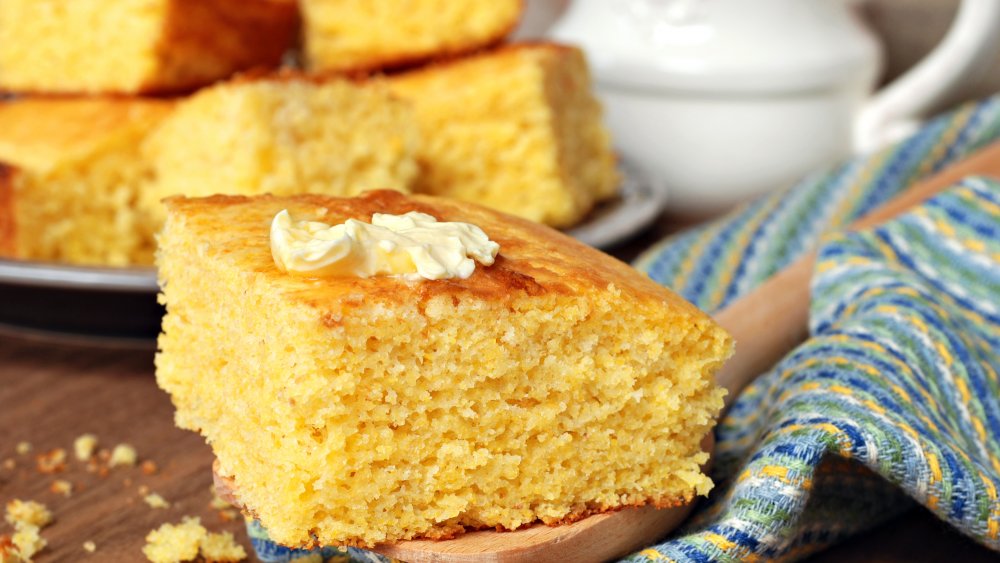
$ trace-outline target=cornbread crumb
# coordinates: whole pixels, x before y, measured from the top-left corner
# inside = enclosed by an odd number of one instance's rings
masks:
[[[140,495],[144,496],[148,494],[149,494],[150,491],[148,486],[144,485],[140,485],[138,489],[139,496]]]
[[[32,526],[41,528],[49,524],[52,520],[52,514],[44,504],[34,501],[23,501],[19,499],[15,499],[7,502],[5,520],[17,529],[23,526]]]
[[[39,472],[46,474],[51,474],[60,472],[66,470],[66,451],[61,448],[57,448],[45,453],[39,454],[36,458],[37,468]]]
[[[109,461],[109,467],[114,467],[122,465],[127,466],[135,466],[137,459],[137,454],[135,448],[128,444],[123,443],[115,446],[111,454]]]
[[[32,557],[46,547],[47,542],[40,534],[40,527],[26,524],[19,527],[12,537],[12,541],[17,550],[19,555],[24,559],[30,561]]]
[[[8,470],[12,470],[16,468],[16,463],[14,459],[12,458],[8,458],[3,461],[2,465],[4,469]]]
[[[66,497],[70,497],[73,490],[73,486],[71,482],[64,480],[54,480],[50,486],[50,492],[57,494],[61,494]]]
[[[13,544],[12,539],[9,535],[3,534],[5,535],[0,535],[0,563],[22,563],[25,561],[21,557],[16,546]]]
[[[16,446],[15,450],[17,454],[22,455],[26,455],[32,450],[32,446],[30,442],[24,441],[20,441]]]
[[[162,496],[156,493],[152,493],[144,496],[143,499],[151,508],[158,509],[164,509],[169,508],[170,504],[169,502],[165,500]]]
[[[228,532],[220,533],[209,533],[201,539],[200,546],[201,554],[207,561],[220,562],[232,562],[241,561],[247,557],[246,552],[242,545],[236,543],[232,534]]]
[[[88,433],[77,437],[74,441],[74,450],[76,458],[81,461],[87,461],[94,455],[98,442],[98,438],[93,434]]]
[[[94,553],[96,550],[96,546],[95,542],[89,540],[84,542],[82,546],[84,550],[88,552],[89,553]]]
[[[144,554],[151,563],[174,563],[196,559],[201,543],[208,531],[200,524],[200,518],[185,516],[180,524],[164,524],[157,529],[150,532],[146,537],[146,544],[143,549]]]
[[[152,475],[156,473],[158,469],[157,465],[152,460],[145,460],[140,465],[140,469],[144,475]]]
[[[233,508],[223,509],[218,511],[218,515],[221,521],[226,522],[230,522],[235,520],[239,517],[239,513]]]

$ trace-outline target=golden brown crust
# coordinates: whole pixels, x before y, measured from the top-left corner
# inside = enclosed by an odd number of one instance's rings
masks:
[[[568,294],[604,290],[612,285],[638,299],[671,306],[689,315],[692,322],[711,322],[706,315],[679,297],[618,260],[545,226],[469,203],[423,195],[409,196],[390,190],[365,192],[354,199],[312,195],[277,197],[268,195],[255,197],[217,195],[204,198],[173,197],[164,200],[170,214],[183,218],[194,234],[212,242],[225,227],[227,245],[218,258],[236,263],[240,269],[274,277],[274,283],[287,296],[317,310],[326,324],[336,324],[341,314],[368,301],[425,303],[435,296],[468,297],[506,304],[523,295]],[[337,224],[349,218],[370,221],[373,212],[400,214],[413,211],[428,213],[443,221],[463,221],[478,225],[500,245],[500,252],[492,267],[478,267],[468,279],[451,279],[412,283],[393,278],[323,278],[318,285],[315,278],[287,275],[278,271],[271,256],[268,237],[270,221],[281,209],[288,209],[293,217]]]
[[[290,0],[172,0],[169,5],[163,33],[157,48],[160,69],[155,77],[140,88],[140,93],[178,93],[191,91],[238,72],[257,67],[278,67],[286,51],[293,45],[299,29],[299,16],[296,1]]]
[[[15,210],[14,181],[17,172],[15,168],[0,161],[0,256],[17,258],[16,229]]]

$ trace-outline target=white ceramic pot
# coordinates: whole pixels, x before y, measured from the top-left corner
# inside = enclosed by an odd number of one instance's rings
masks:
[[[557,41],[581,45],[586,51],[617,147],[659,178],[668,190],[672,209],[693,213],[714,212],[769,190],[785,187],[805,174],[858,151],[871,150],[913,131],[917,117],[946,95],[992,53],[1000,36],[1000,0],[965,0],[948,38],[919,67],[873,98],[882,55],[878,41],[861,22],[854,0],[573,0],[548,32]],[[564,7],[564,0],[532,0],[554,3]]]

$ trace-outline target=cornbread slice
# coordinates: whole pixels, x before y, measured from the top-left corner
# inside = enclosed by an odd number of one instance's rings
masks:
[[[0,103],[0,255],[14,258],[121,266],[131,264],[151,264],[154,245],[152,230],[136,207],[142,185],[148,182],[149,170],[140,159],[138,146],[149,130],[170,111],[171,104],[163,101],[109,98],[57,99],[27,98]]]
[[[187,91],[206,85],[244,69],[261,66],[277,66],[296,35],[298,16],[295,0],[54,0],[3,0],[0,4],[0,88],[12,91],[94,93],[100,92],[141,93]]]
[[[522,10],[522,0],[491,0],[487,2],[472,0],[339,0],[301,0],[306,60],[309,68],[317,70],[371,70],[413,64],[436,57],[466,53],[500,42],[516,26]]]
[[[402,74],[390,81],[394,92],[415,104],[424,139],[420,155],[422,173],[416,190],[470,201],[557,227],[571,226],[585,216],[596,202],[614,195],[618,181],[609,134],[602,123],[602,109],[592,94],[589,73],[583,53],[578,48],[549,44],[522,44],[450,63]]]
[[[178,104],[176,111],[151,135],[143,150],[156,175],[142,203],[158,228],[165,216],[159,200],[172,195],[205,196],[217,193],[249,195],[268,193],[280,195],[310,192],[335,195],[353,195],[365,189],[387,188],[408,192],[418,173],[416,153],[421,135],[410,105],[394,98],[383,81],[357,83],[341,79],[319,80],[285,72],[279,75],[241,78],[204,90]]]
[[[722,393],[710,377],[731,352],[731,339],[702,312],[618,261],[543,226],[463,202],[377,190],[352,199],[319,196],[171,198],[158,256],[166,312],[156,360],[158,384],[173,397],[177,425],[203,433],[215,452],[220,476],[230,481],[243,507],[259,518],[274,540],[290,546],[363,545],[414,537],[448,538],[468,528],[495,527],[511,529],[539,520],[555,524],[626,506],[679,504],[708,491],[712,482],[698,470],[707,457],[699,445],[722,405]],[[268,232],[272,217],[285,208],[297,219],[339,223],[349,218],[370,221],[373,212],[397,214],[418,210],[443,220],[475,223],[501,247],[493,266],[478,265],[469,279],[410,282],[395,278],[314,278],[281,274],[272,261]]]

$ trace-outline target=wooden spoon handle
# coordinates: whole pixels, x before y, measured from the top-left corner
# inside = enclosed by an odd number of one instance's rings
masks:
[[[717,382],[728,390],[726,401],[727,408],[743,388],[761,374],[769,369],[807,336],[808,315],[811,276],[815,265],[816,253],[811,252],[800,259],[715,315],[715,319],[735,338],[737,347],[735,356],[717,375]],[[928,179],[918,183],[849,226],[853,230],[875,226],[908,210],[969,175],[1000,175],[1000,142],[997,142]]]

